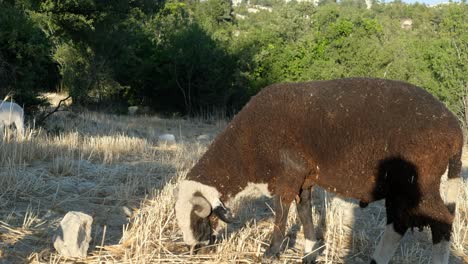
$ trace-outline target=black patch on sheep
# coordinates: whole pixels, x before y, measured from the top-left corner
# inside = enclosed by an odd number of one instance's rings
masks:
[[[373,194],[376,199],[386,198],[385,203],[387,211],[387,224],[393,223],[396,231],[401,234],[405,234],[407,227],[418,227],[428,223],[423,223],[414,217],[413,213],[420,202],[421,198],[421,193],[418,182],[419,177],[417,169],[415,165],[401,157],[397,156],[381,161],[378,167],[377,177],[377,183]]]
[[[226,223],[232,223],[233,221],[232,216],[230,210],[222,206],[218,206],[213,209],[212,214],[216,216],[220,219]]]
[[[451,224],[441,220],[434,218],[434,215],[421,213],[423,207],[429,207],[433,205],[426,205],[422,198],[422,193],[420,189],[419,178],[417,167],[412,163],[401,157],[394,157],[382,161],[378,168],[378,178],[376,187],[373,194],[376,199],[380,199],[385,198],[385,203],[387,215],[387,224],[393,224],[395,231],[403,236],[408,229],[418,228],[420,230],[427,226],[431,227],[433,243],[436,244],[444,240],[449,241],[451,234]],[[455,210],[455,204],[447,205],[447,209],[453,214]]]

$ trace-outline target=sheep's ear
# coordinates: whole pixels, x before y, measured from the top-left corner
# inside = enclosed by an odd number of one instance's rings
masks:
[[[204,218],[208,217],[211,213],[211,206],[207,200],[202,196],[200,196],[196,195],[189,200],[190,203],[194,205],[193,208],[195,214],[202,218]]]
[[[177,199],[178,198],[179,188],[178,186],[174,188],[173,191],[173,197],[175,197]]]
[[[230,209],[223,207],[225,206],[219,205],[213,209],[213,213],[219,218],[223,221],[227,223],[231,223],[234,222],[234,219],[231,213]]]

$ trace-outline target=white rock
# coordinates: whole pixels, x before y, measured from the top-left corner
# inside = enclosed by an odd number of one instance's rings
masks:
[[[176,137],[172,134],[163,134],[158,137],[158,139],[159,143],[174,144],[176,143],[175,138]]]
[[[209,141],[211,140],[211,136],[207,134],[202,134],[198,136],[197,135],[197,140],[202,141]]]
[[[253,8],[247,8],[247,12],[250,13],[258,13],[259,11],[259,9]]]
[[[131,209],[126,206],[122,206],[122,211],[127,217],[131,217],[132,215],[133,214]]]
[[[129,107],[128,108],[128,114],[131,115],[136,115],[136,114],[139,109],[139,107],[137,106],[131,106]]]
[[[86,214],[79,212],[73,211],[69,211],[64,217],[60,223],[53,238],[53,243],[54,247],[60,255],[67,257],[83,258],[86,257],[88,248],[89,248],[89,243],[91,239],[91,226],[93,221],[92,217]]]

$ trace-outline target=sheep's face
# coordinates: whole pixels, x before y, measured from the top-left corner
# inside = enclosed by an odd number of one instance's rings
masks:
[[[210,222],[209,217],[200,217],[199,215],[201,208],[195,208],[200,205],[194,205],[193,209],[190,213],[190,228],[189,233],[190,231],[197,244],[202,244],[207,245],[209,244],[212,233],[211,220]],[[184,233],[184,242],[191,245],[193,241],[189,239],[187,241],[185,235],[186,231]]]
[[[212,236],[212,230],[210,218],[211,214],[215,215],[222,220],[229,223],[232,218],[229,209],[225,208],[219,199],[216,200],[213,207],[206,197],[211,195],[202,193],[200,190],[192,190],[193,185],[181,184],[176,192],[177,202],[176,200],[175,211],[178,224],[182,231],[184,242],[192,248],[199,244],[209,244]]]

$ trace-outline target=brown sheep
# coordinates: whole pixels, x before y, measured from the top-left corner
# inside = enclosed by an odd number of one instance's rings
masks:
[[[317,246],[311,212],[311,188],[316,185],[345,197],[356,198],[363,207],[373,201],[384,199],[387,212],[387,227],[370,263],[388,263],[395,251],[401,238],[408,228],[429,226],[432,232],[433,246],[432,263],[448,263],[451,229],[455,211],[456,190],[460,180],[462,143],[462,132],[458,120],[444,105],[425,90],[404,82],[378,79],[352,78],[338,80],[275,84],[264,89],[251,99],[216,139],[178,187],[177,200],[175,209],[178,223],[183,232],[185,242],[193,248],[199,244],[209,244],[212,240],[209,216],[215,215],[225,222],[233,221],[230,211],[224,204],[243,190],[255,185],[267,195],[273,195],[275,204],[275,223],[270,245],[264,254],[267,259],[278,257],[284,235],[286,221],[290,204],[296,199],[299,216],[304,228],[305,244],[304,263],[314,263],[317,253]],[[444,204],[439,192],[441,177],[448,165],[449,182],[448,205]]]

